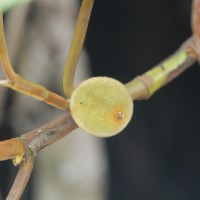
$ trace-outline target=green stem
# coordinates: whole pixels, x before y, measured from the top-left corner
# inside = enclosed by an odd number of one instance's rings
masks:
[[[137,77],[131,81],[126,84],[126,86],[128,90],[131,95],[133,100],[146,99],[147,99],[153,95],[156,91],[168,83],[183,72],[185,70],[193,64],[197,59],[196,54],[194,50],[194,39],[190,38],[172,55],[168,58],[163,61],[159,64],[154,67],[150,70],[140,76]]]
[[[67,60],[65,65],[63,81],[63,88],[65,96],[69,98],[70,97],[72,92],[73,92],[74,86],[74,79],[76,67],[77,66],[80,55],[85,37],[89,21],[93,5],[94,1],[95,0],[83,0],[81,8],[79,14],[77,22],[73,40],[71,46]]]
[[[7,50],[6,45],[4,32],[3,19],[3,15],[1,11],[0,12],[0,58],[2,65],[4,71],[7,77],[10,79],[15,75],[15,73],[11,64],[10,61]]]

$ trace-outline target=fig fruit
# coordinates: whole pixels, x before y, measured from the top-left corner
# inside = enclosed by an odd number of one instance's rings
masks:
[[[90,134],[101,137],[109,137],[115,135],[120,132],[126,127],[130,120],[132,116],[133,110],[133,103],[131,97],[126,88],[123,84],[116,80],[112,78],[106,77],[93,77],[82,82],[73,92],[70,101],[70,108],[72,116],[76,123],[80,127]]]

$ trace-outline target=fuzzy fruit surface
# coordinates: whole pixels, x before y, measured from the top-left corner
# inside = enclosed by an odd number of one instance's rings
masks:
[[[115,135],[120,132],[126,127],[130,120],[132,116],[133,110],[133,103],[131,97],[126,88],[123,84],[116,80],[112,78],[106,77],[93,77],[82,82],[73,92],[70,101],[70,108],[72,116],[76,123],[80,127],[89,133],[96,136],[103,137],[109,137]]]

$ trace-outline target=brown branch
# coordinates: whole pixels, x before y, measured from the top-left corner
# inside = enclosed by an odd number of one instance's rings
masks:
[[[68,112],[63,116],[62,116],[59,118],[52,121],[37,129],[28,133],[24,134],[21,136],[22,140],[26,142],[31,150],[36,154],[39,151],[45,147],[48,146],[53,143],[62,138],[68,134],[77,127],[69,112]]]
[[[18,200],[21,196],[29,179],[33,167],[34,157],[40,150],[62,138],[68,134],[73,130],[77,128],[77,126],[71,116],[68,111],[65,115],[48,123],[41,127],[33,131],[31,131],[22,135],[21,138],[16,138],[0,142],[0,160],[14,159],[15,164],[20,164],[20,168],[13,185],[9,194],[6,200]],[[19,147],[23,147],[18,151]]]
[[[38,151],[62,138],[68,134],[77,127],[77,126],[71,116],[69,110],[66,114],[52,121],[37,129],[21,135],[21,137],[7,140],[0,142],[0,160],[6,160],[11,159],[22,158],[21,161],[23,160],[26,150],[25,148],[26,146],[36,155]],[[15,164],[20,164],[19,162]]]
[[[14,138],[12,139],[0,142],[0,161],[11,159],[13,159],[14,164],[16,165],[20,163],[24,156],[25,152],[25,146],[20,138]]]
[[[198,60],[200,60],[200,0],[195,0],[193,1],[192,10],[192,19],[191,21],[193,34],[195,42],[195,50],[198,56]]]
[[[195,0],[193,1],[192,10],[192,20],[191,20],[193,35],[194,35],[198,38],[200,38],[200,0]]]
[[[34,156],[30,149],[28,148],[27,147],[25,159],[20,165],[20,167],[14,182],[10,191],[6,199],[7,200],[19,200],[28,182],[31,175],[32,170],[33,168],[34,160]]]

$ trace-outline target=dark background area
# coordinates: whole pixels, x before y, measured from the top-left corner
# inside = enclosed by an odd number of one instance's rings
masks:
[[[200,82],[200,73],[199,66],[196,65],[158,92],[148,101],[135,102],[135,112],[132,121],[122,134],[110,139],[106,139],[107,149],[109,154],[110,170],[110,200],[154,200],[158,199],[166,200],[171,199],[192,200],[200,198],[200,185],[199,181],[200,177],[200,145],[199,126],[200,106],[199,102],[200,96],[199,88]],[[111,76],[125,83],[132,79],[137,75],[143,73],[175,51],[181,44],[185,40],[191,35],[190,21],[191,7],[191,0],[161,0],[141,1],[125,0],[105,1],[101,0],[95,2],[93,13],[86,42],[87,49],[91,59],[93,75],[98,76]]]
[[[200,138],[199,134],[200,130],[199,124],[200,108],[199,99],[200,101],[200,70],[199,65],[195,65],[171,83],[155,94],[152,98],[147,101],[134,102],[135,110],[133,118],[128,127],[120,134],[112,138],[106,139],[107,149],[110,167],[109,200],[177,200],[195,200],[200,198],[200,155]],[[190,21],[191,9],[191,0],[153,0],[149,1],[119,0],[96,0],[86,40],[86,47],[91,60],[91,69],[94,76],[109,76],[117,79],[124,83],[143,73],[175,51],[181,44],[185,40],[191,35]],[[0,175],[3,181],[0,181],[0,186],[3,196],[7,194],[13,181],[10,177],[11,167],[11,162],[0,162]],[[0,140],[12,137],[16,134],[6,122],[1,122],[0,132],[5,132],[6,136],[1,133]],[[31,200],[31,184],[29,183],[27,188],[29,196],[24,198]],[[11,131],[14,135],[8,135]]]

